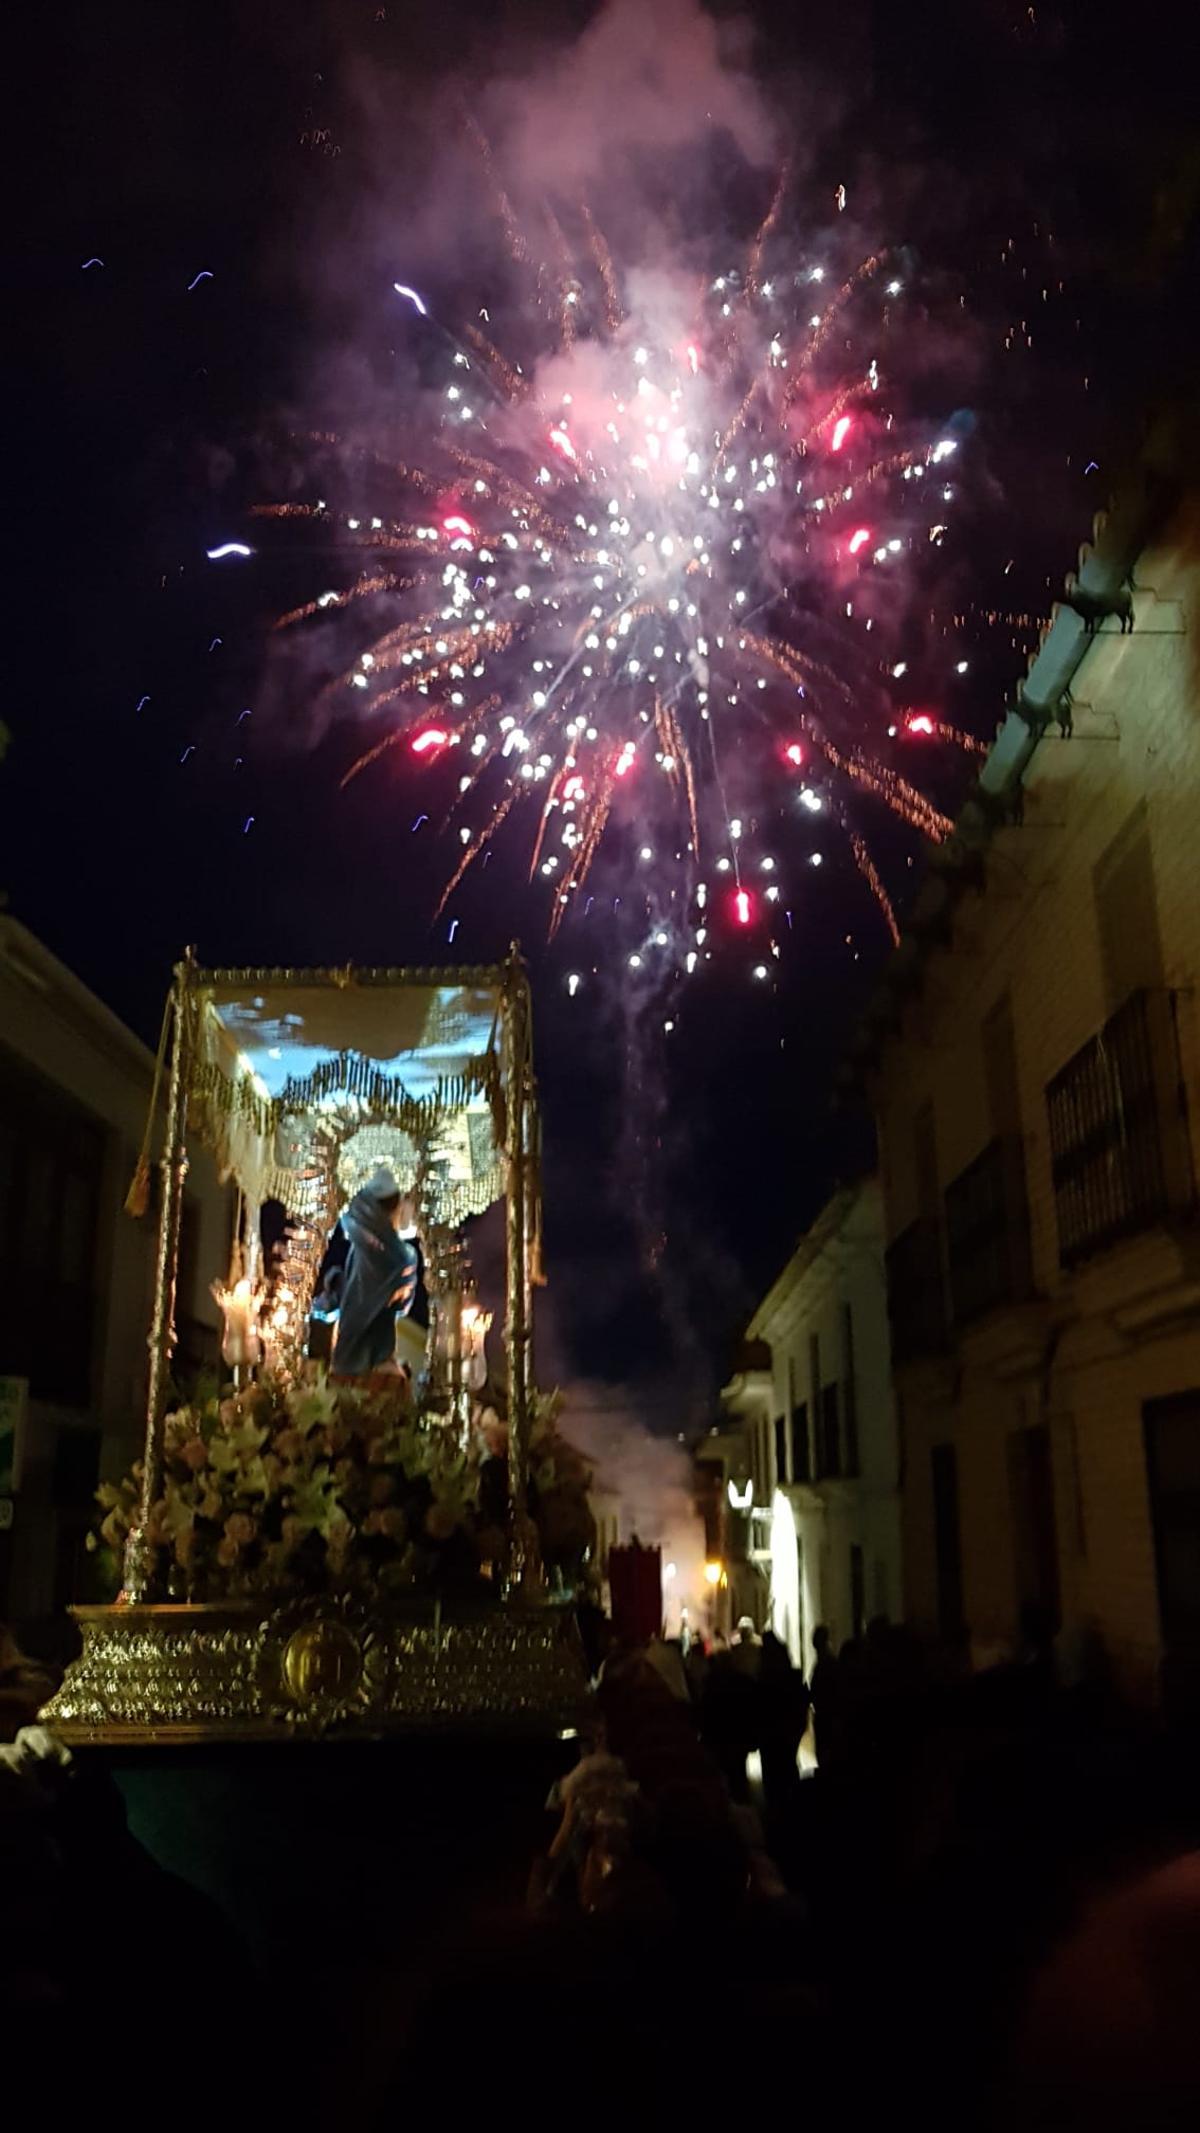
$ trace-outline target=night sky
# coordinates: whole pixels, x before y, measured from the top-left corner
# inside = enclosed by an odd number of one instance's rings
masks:
[[[10,398],[10,645],[0,878],[13,912],[151,1040],[172,962],[189,941],[207,963],[489,961],[519,934],[532,965],[545,1116],[548,1248],[559,1353],[569,1371],[637,1388],[652,1419],[698,1419],[740,1323],[835,1180],[870,1160],[865,1119],[832,1105],[833,1074],[855,1013],[885,959],[886,935],[849,860],[836,860],[776,991],[748,994],[743,967],[720,955],[688,992],[674,1038],[646,1044],[647,1007],[613,977],[568,1001],[563,973],[598,960],[578,938],[543,948],[544,914],[514,853],[459,897],[455,946],[430,918],[445,871],[444,849],[409,830],[421,803],[394,758],[339,793],[355,737],[339,726],[315,740],[302,685],[265,668],[270,618],[314,587],[301,557],[226,571],[204,562],[205,547],[245,532],[245,508],[268,491],[283,435],[389,356],[378,232],[394,231],[390,269],[402,272],[408,219],[422,214],[421,107],[450,73],[469,88],[498,46],[511,55],[588,18],[587,7],[236,3],[82,6],[66,0],[29,28],[12,92],[21,186],[10,198],[15,389]],[[802,127],[815,186],[878,194],[928,276],[966,294],[970,323],[972,470],[946,570],[971,668],[952,715],[987,737],[1024,662],[1012,627],[985,622],[988,611],[1045,613],[1153,398],[1174,388],[1189,345],[1187,228],[1196,168],[1184,64],[1170,65],[1171,16],[1157,9],[1152,35],[1094,6],[924,5],[917,11],[862,1],[833,10],[751,7],[757,70]],[[877,857],[901,910],[921,870],[918,840],[870,824]],[[935,797],[952,809],[966,782],[961,760],[928,768]],[[466,262],[445,261],[447,295]]]

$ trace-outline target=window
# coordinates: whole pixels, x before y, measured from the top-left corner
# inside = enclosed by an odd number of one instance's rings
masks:
[[[1170,991],[1136,990],[1047,1085],[1046,1094],[1060,1262],[1067,1267],[1127,1235],[1194,1208],[1195,1191],[1185,1112],[1181,1109],[1182,1063],[1177,1017],[1178,996]]]
[[[885,1253],[893,1362],[902,1363],[921,1356],[939,1353],[946,1347],[947,1325],[941,1247],[940,1225],[936,1219],[921,1217],[896,1237]]]
[[[779,1414],[774,1421],[775,1473],[775,1486],[783,1486],[788,1479],[787,1456],[787,1421],[785,1416]]]
[[[848,1302],[841,1305],[842,1391],[842,1405],[845,1463],[845,1471],[848,1476],[857,1476],[859,1471],[858,1421],[852,1307]]]
[[[791,1471],[793,1480],[797,1482],[808,1482],[811,1477],[809,1430],[809,1412],[807,1402],[801,1402],[793,1407],[791,1415]]]
[[[996,1137],[947,1188],[945,1198],[947,1255],[954,1320],[963,1326],[998,1304],[1023,1301],[1031,1289],[1030,1245],[1022,1141],[1017,1137]]]
[[[839,1386],[835,1381],[822,1389],[819,1413],[818,1473],[820,1478],[839,1477],[841,1470],[839,1416]]]
[[[814,1333],[809,1336],[809,1397],[814,1417],[818,1417],[820,1412],[821,1368],[820,1345],[819,1336]]]

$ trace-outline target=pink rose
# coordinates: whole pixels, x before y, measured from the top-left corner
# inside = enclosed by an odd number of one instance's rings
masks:
[[[207,1448],[201,1436],[195,1435],[188,1438],[180,1447],[179,1456],[193,1473],[199,1472],[207,1462]]]
[[[281,1538],[284,1545],[289,1550],[297,1546],[303,1538],[304,1530],[300,1519],[293,1515],[286,1515],[282,1521]]]
[[[223,1567],[229,1568],[236,1564],[238,1556],[238,1544],[227,1537],[221,1540],[216,1551],[218,1563]]]
[[[400,1508],[394,1506],[385,1509],[379,1514],[382,1532],[387,1538],[398,1543],[404,1539],[407,1531],[407,1522],[404,1511]]]
[[[238,1419],[238,1404],[233,1398],[226,1398],[219,1403],[218,1412],[219,1421],[222,1428],[226,1430],[231,1430],[236,1426]]]
[[[303,1442],[300,1432],[294,1428],[289,1427],[279,1432],[274,1441],[274,1449],[279,1456],[286,1460],[293,1460],[301,1453]]]
[[[225,1522],[225,1537],[237,1546],[247,1545],[254,1537],[256,1530],[255,1522],[247,1513],[235,1512]]]

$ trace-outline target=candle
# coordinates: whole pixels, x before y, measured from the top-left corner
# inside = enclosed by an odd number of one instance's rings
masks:
[[[260,1344],[257,1327],[257,1305],[251,1282],[243,1276],[229,1291],[214,1283],[213,1292],[223,1312],[224,1328],[221,1351],[224,1362],[234,1368],[256,1364],[260,1356]]]

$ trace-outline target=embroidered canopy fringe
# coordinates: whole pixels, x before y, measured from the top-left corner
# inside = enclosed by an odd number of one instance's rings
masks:
[[[345,1050],[320,1062],[306,1077],[290,1077],[277,1097],[268,1096],[239,1062],[217,1014],[208,1002],[199,1003],[191,1026],[189,1093],[193,1128],[214,1156],[222,1177],[233,1175],[251,1203],[278,1200],[292,1214],[300,1213],[305,1191],[296,1168],[295,1126],[344,1096],[366,1121],[392,1123],[418,1143],[429,1145],[444,1122],[468,1110],[481,1095],[486,1101],[499,1151],[504,1115],[500,1067],[493,1047],[455,1073],[443,1076],[429,1093],[414,1097],[402,1079],[356,1051]],[[484,1210],[505,1188],[500,1152],[470,1180],[446,1181],[441,1218],[455,1223]]]
[[[324,1061],[303,1079],[289,1078],[272,1107],[277,1122],[304,1112],[336,1095],[348,1095],[374,1115],[385,1117],[416,1135],[430,1130],[443,1116],[466,1108],[472,1098],[487,1089],[490,1062],[486,1059],[455,1075],[440,1079],[431,1095],[412,1097],[401,1078],[386,1073],[374,1062],[351,1050]]]

